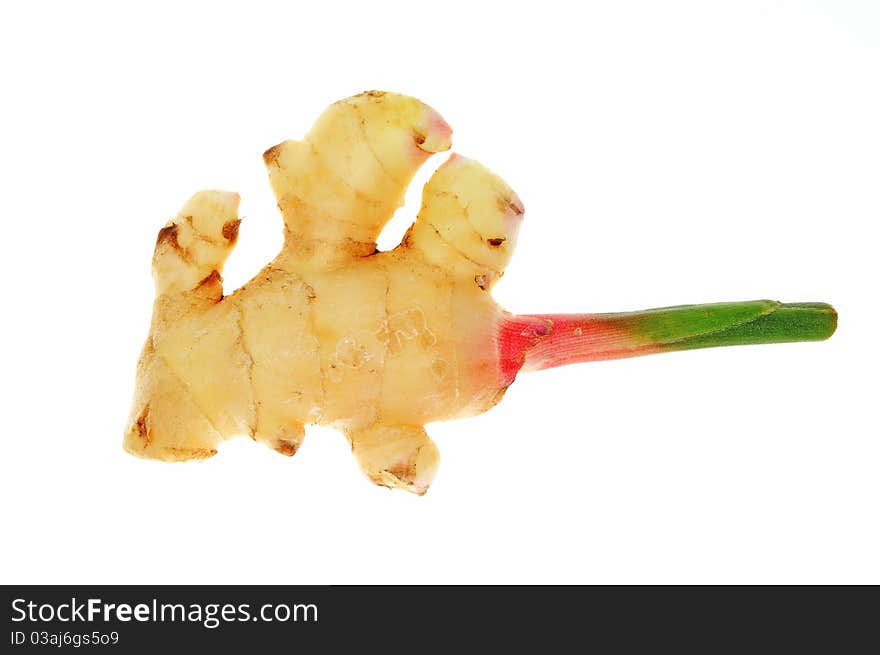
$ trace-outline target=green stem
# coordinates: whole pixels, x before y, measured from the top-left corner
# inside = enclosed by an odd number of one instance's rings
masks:
[[[826,303],[782,303],[770,300],[678,306],[623,313],[535,315],[509,317],[498,333],[503,374],[509,379],[522,365],[525,370],[536,370],[573,363],[624,358],[663,352],[724,346],[823,340],[829,338],[837,327],[837,313]]]
[[[837,315],[833,307],[824,303],[783,303],[766,300],[671,307],[621,314],[603,315],[600,320],[610,326],[618,326],[632,332],[636,340],[645,339],[645,345],[654,345],[666,350],[678,350],[725,346],[823,340],[829,338],[836,329]]]

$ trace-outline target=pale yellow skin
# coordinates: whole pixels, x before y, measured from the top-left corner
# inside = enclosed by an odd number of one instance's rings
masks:
[[[169,461],[211,457],[224,439],[245,434],[291,456],[302,442],[305,424],[329,425],[344,431],[362,470],[376,483],[424,494],[436,472],[439,453],[423,429],[425,423],[479,413],[496,404],[504,389],[498,373],[495,326],[503,313],[487,293],[510,259],[523,209],[517,197],[503,181],[476,162],[454,155],[438,169],[424,189],[422,209],[400,246],[389,252],[376,252],[377,234],[399,206],[414,173],[431,153],[449,149],[451,130],[435,111],[414,99],[394,94],[370,92],[336,103],[325,112],[302,142],[287,141],[263,155],[285,224],[285,244],[280,254],[244,286],[225,298],[219,273],[238,236],[237,194],[212,191],[197,193],[160,233],[153,264],[157,292],[150,334],[138,365],[136,393],[124,446],[132,454]]]

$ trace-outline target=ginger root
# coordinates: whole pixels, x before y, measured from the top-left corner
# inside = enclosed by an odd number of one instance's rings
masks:
[[[564,364],[708,346],[825,339],[835,330],[836,314],[829,305],[759,301],[678,307],[623,314],[514,316],[496,305],[489,292],[510,260],[524,211],[521,201],[503,180],[476,162],[454,154],[436,171],[424,189],[421,211],[398,247],[384,253],[376,250],[377,235],[399,206],[414,174],[431,154],[450,149],[451,130],[437,112],[413,98],[390,93],[369,92],[332,104],[302,141],[286,141],[263,153],[285,226],[284,245],[279,255],[244,286],[225,297],[220,272],[238,236],[237,193],[201,191],[159,232],[153,262],[156,295],[150,332],[138,364],[134,402],[123,445],[134,455],[170,461],[211,458],[225,439],[245,434],[289,457],[302,445],[305,424],[329,425],[343,431],[363,472],[377,484],[424,494],[438,469],[438,450],[423,428],[426,423],[482,413],[497,403],[520,370],[535,370]]]

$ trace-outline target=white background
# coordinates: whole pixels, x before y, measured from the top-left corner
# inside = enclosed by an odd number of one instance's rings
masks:
[[[870,2],[443,3],[143,3],[6,3],[0,13],[3,322],[0,582],[8,583],[880,583],[877,257],[880,192],[880,5]],[[616,311],[675,304],[762,298],[833,302],[841,314],[839,331],[829,342],[697,351],[571,367],[521,376],[498,407],[476,419],[428,426],[444,455],[440,475],[424,499],[372,486],[360,475],[341,434],[313,428],[295,459],[284,458],[245,439],[231,441],[209,462],[177,465],[134,459],[120,448],[139,350],[146,335],[152,299],[150,259],[156,232],[196,189],[223,188],[241,192],[244,223],[225,275],[227,290],[242,284],[278,251],[282,230],[260,157],[266,147],[302,135],[328,103],[372,87],[410,93],[435,106],[454,128],[454,148],[499,172],[518,192],[528,209],[518,251],[495,297],[514,313]],[[444,156],[437,156],[420,173],[382,243],[391,247],[415,215],[421,186]]]

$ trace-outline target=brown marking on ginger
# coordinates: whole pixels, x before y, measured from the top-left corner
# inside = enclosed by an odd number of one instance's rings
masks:
[[[212,286],[216,284],[222,284],[222,277],[217,270],[212,270],[210,274],[204,278],[198,283],[197,288]]]
[[[340,249],[349,253],[352,259],[361,259],[373,256],[380,252],[376,246],[375,241],[363,241],[347,238],[340,243]]]
[[[416,462],[419,449],[415,450],[406,461],[383,470],[382,472],[389,474],[398,480],[405,483],[410,483],[416,478]]]
[[[373,90],[365,91],[361,94],[367,96],[371,98],[381,98],[385,96],[387,92],[383,91]]]
[[[149,405],[147,403],[136,421],[135,426],[138,436],[144,443],[145,449],[152,441],[152,434],[149,428],[147,420],[149,415]]]
[[[213,246],[217,246],[220,245],[217,240],[209,236],[203,234],[195,230],[194,239]]]
[[[217,450],[210,448],[194,448],[172,447],[166,447],[162,450],[167,454],[171,455],[176,460],[181,461],[189,459],[207,459],[217,454]]]
[[[205,301],[210,301],[218,304],[223,298],[222,276],[214,269],[210,274],[201,280],[192,291],[193,295],[194,306],[197,306]]]
[[[273,164],[279,167],[278,161],[284,144],[280,143],[270,148],[263,153],[263,158],[266,165]]]
[[[238,236],[241,219],[234,219],[224,224],[222,228],[222,236],[231,243],[236,241]]]
[[[407,249],[412,247],[412,234],[413,226],[410,226],[405,234],[402,239],[399,247],[402,248]]]
[[[478,275],[473,279],[477,285],[481,290],[486,291],[488,290],[488,277],[485,275]]]
[[[164,242],[168,242],[171,247],[177,250],[181,249],[177,239],[178,235],[178,226],[172,223],[171,225],[166,226],[159,230],[157,237],[156,244],[157,247]]]
[[[301,444],[300,442],[285,440],[279,440],[275,446],[274,449],[279,453],[286,456],[291,457],[296,454]]]
[[[488,244],[493,247],[498,247],[502,245],[507,239],[503,237],[493,238],[487,239]]]
[[[507,208],[513,211],[516,215],[521,216],[524,214],[524,206],[520,200],[519,200],[518,196],[515,195],[510,198],[506,200],[506,204]]]
[[[506,392],[510,385],[510,383],[502,388],[496,391],[492,397],[488,400],[488,404],[482,408],[482,411],[487,411],[499,403],[503,398]]]
[[[426,140],[426,135],[421,133],[422,132],[414,132],[414,138],[416,145],[420,146],[424,144]]]

